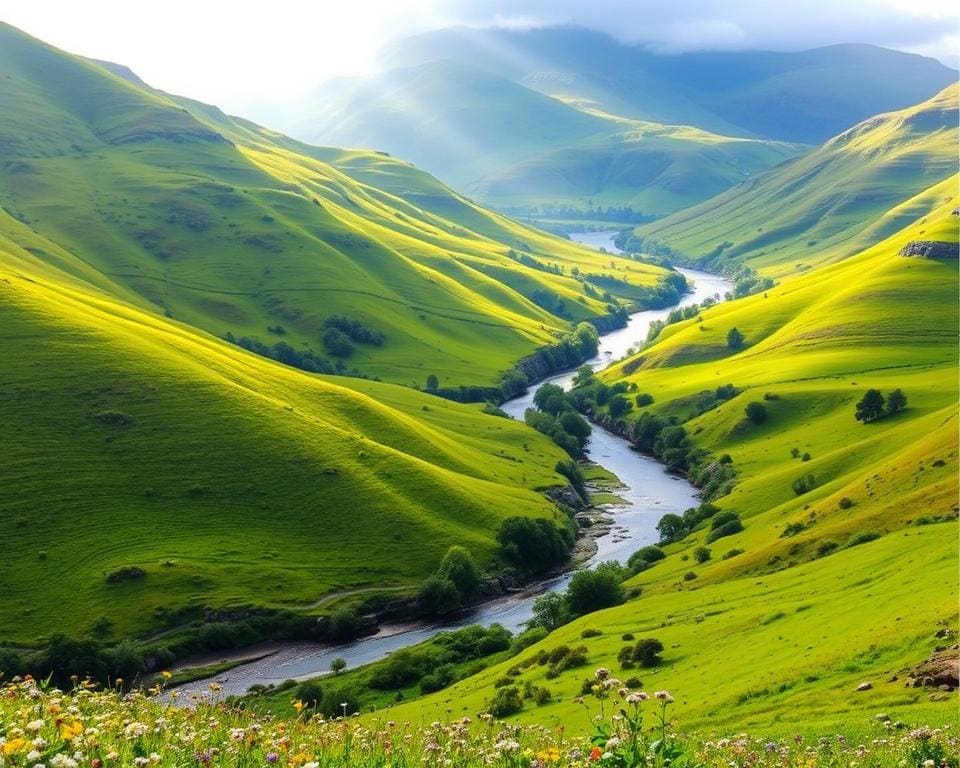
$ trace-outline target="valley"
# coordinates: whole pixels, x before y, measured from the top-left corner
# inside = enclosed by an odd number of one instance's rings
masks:
[[[229,89],[218,65],[196,72],[196,90],[178,96],[168,79],[194,52],[178,34],[181,58],[106,60],[121,48],[89,38],[69,50],[0,20],[0,736],[0,768],[453,766],[511,768],[960,767],[956,716],[960,686],[960,300],[960,74],[916,45],[892,45],[870,24],[838,43],[840,7],[806,21],[789,8],[717,9],[733,28],[666,6],[638,33],[578,21],[601,12],[573,2],[570,19],[492,16],[430,1],[401,19],[401,1],[357,27],[331,5],[302,10],[296,21],[325,20],[306,60],[291,26],[286,60],[267,33],[290,13],[258,18],[256,65],[275,79],[268,89],[236,61]],[[251,19],[238,5],[206,51],[228,50]],[[239,92],[251,106],[240,117],[193,96]],[[793,26],[803,45],[756,33],[759,18]],[[693,41],[735,29],[753,43]],[[815,22],[834,27],[833,38],[802,30]]]

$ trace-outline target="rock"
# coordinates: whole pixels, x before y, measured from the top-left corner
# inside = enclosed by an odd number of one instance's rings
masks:
[[[953,690],[950,685],[944,684],[942,684],[938,686],[939,690],[948,692],[952,690]]]
[[[879,713],[875,715],[875,720],[882,722],[889,722],[891,718],[885,713]]]
[[[909,673],[912,680],[912,687],[921,687],[938,688],[942,690],[952,691],[960,686],[960,650],[956,646],[934,653]]]
[[[873,688],[872,683],[868,682],[863,682],[855,688],[856,692],[860,692],[869,690]]]
[[[900,251],[900,256],[913,257],[919,257],[935,259],[951,259],[956,260],[960,254],[958,244],[946,242],[921,240],[908,242]]]

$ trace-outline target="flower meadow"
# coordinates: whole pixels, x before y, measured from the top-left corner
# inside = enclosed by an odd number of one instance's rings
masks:
[[[415,724],[355,717],[327,720],[310,714],[304,703],[292,700],[290,718],[265,717],[209,697],[193,701],[188,705],[158,696],[162,690],[122,692],[80,682],[68,693],[30,679],[16,679],[0,687],[0,768],[144,768],[167,766],[182,768],[349,768],[404,768],[416,766],[530,768],[597,766],[601,768],[633,768],[638,766],[717,767],[917,766],[921,768],[957,768],[958,739],[947,730],[923,728],[903,732],[890,728],[868,744],[850,744],[841,736],[810,741],[800,736],[783,743],[753,739],[746,735],[708,740],[676,735],[670,723],[671,694],[663,690],[652,694],[628,689],[604,669],[598,669],[592,695],[581,700],[593,734],[570,736],[563,729],[505,723],[485,713],[447,723]]]

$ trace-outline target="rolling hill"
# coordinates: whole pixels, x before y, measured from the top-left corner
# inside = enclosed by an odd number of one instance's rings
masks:
[[[435,373],[443,386],[496,384],[499,374],[585,319],[604,324],[615,300],[572,272],[617,278],[631,304],[654,296],[664,270],[606,256],[529,228],[473,204],[414,167],[379,154],[309,147],[208,106],[148,89],[127,73],[114,74],[90,61],[66,54],[3,25],[0,29],[0,107],[9,117],[0,127],[0,206],[27,229],[10,230],[15,242],[25,243],[25,231],[35,232],[75,258],[36,253],[122,299],[221,336],[246,337],[270,346],[280,342],[325,360],[320,369],[338,369],[412,385]],[[322,342],[332,315],[362,328],[349,355],[333,356]]]
[[[920,105],[875,116],[837,135],[809,154],[793,159],[702,204],[636,229],[635,235],[668,245],[685,259],[719,269],[732,262],[743,262],[774,276],[784,275],[851,255],[902,229],[930,204],[923,191],[956,171],[958,134],[958,87],[955,83]],[[631,249],[643,250],[643,240],[634,240]]]
[[[726,189],[746,176],[769,167],[802,151],[798,145],[723,136],[682,126],[670,126],[624,118],[575,101],[556,98],[461,61],[427,61],[408,68],[391,69],[379,75],[331,82],[318,91],[316,102],[287,127],[291,133],[312,142],[386,150],[432,172],[456,188],[500,209],[539,214],[559,205],[582,210],[625,206],[648,215],[664,215]]]
[[[654,405],[634,409],[619,428],[627,434],[642,413],[677,418],[694,446],[731,459],[737,480],[732,492],[713,501],[722,511],[738,513],[744,529],[711,542],[709,519],[665,550],[668,556],[626,582],[642,594],[623,605],[590,614],[560,628],[528,650],[442,692],[392,710],[391,718],[431,719],[447,708],[455,715],[482,711],[500,685],[547,687],[553,697],[541,707],[524,701],[519,720],[558,725],[576,721],[582,687],[596,666],[608,667],[617,678],[641,680],[645,690],[666,689],[679,696],[675,715],[687,728],[704,732],[752,731],[774,738],[841,731],[868,740],[877,737],[876,713],[907,724],[953,722],[956,694],[910,686],[906,674],[957,631],[958,389],[958,263],[957,174],[914,199],[903,202],[919,218],[895,234],[846,260],[810,271],[759,295],[714,306],[692,319],[669,325],[653,345],[603,372],[606,383],[624,382],[653,397]],[[907,393],[907,409],[869,423],[854,420],[854,406],[868,388]],[[661,640],[663,663],[650,668],[624,668],[616,658],[630,637]],[[536,658],[561,646],[585,646],[586,666],[558,673]],[[943,257],[917,257],[907,245],[921,240],[945,243]],[[746,347],[731,351],[725,337],[732,326],[744,332]],[[744,417],[748,402],[765,405],[767,418],[759,423]],[[714,401],[709,395],[726,383],[738,389],[733,399]],[[694,555],[699,546],[709,550],[703,563]]]

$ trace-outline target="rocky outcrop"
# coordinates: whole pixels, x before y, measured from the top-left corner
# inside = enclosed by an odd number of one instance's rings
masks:
[[[960,256],[960,244],[947,242],[923,240],[918,240],[907,243],[901,250],[899,255],[907,257],[918,257],[934,259],[948,259],[957,260]]]
[[[951,691],[960,687],[960,644],[936,651],[909,673],[908,687],[914,687],[939,688],[940,690]]]

